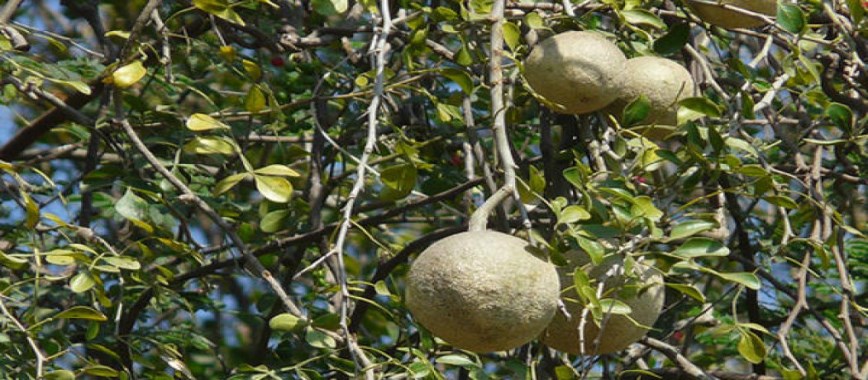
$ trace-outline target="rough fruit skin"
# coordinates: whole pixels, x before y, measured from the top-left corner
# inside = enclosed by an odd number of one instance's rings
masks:
[[[652,326],[660,315],[664,302],[665,291],[662,276],[651,268],[637,264],[634,268],[638,272],[639,281],[627,283],[624,276],[608,277],[604,283],[604,298],[616,298],[630,306],[632,310],[630,316],[643,326]],[[620,351],[642,338],[648,331],[621,315],[611,315],[605,320],[604,330],[597,348],[593,343],[601,331],[588,311],[584,332],[584,355],[605,354]],[[561,313],[557,313],[548,327],[541,336],[541,341],[554,349],[580,355],[578,327],[581,321],[582,307],[573,301],[578,297],[573,289],[566,290],[564,302],[573,319],[569,320]],[[571,251],[565,254],[569,264],[558,269],[564,290],[574,285],[573,274],[575,269],[587,263],[589,259],[585,253],[580,251]],[[622,263],[622,259],[611,255],[599,265],[587,271],[591,279],[602,280],[609,269],[616,264]]]
[[[524,63],[525,78],[532,89],[550,101],[561,105],[564,109],[553,109],[557,112],[569,114],[583,114],[599,110],[613,101],[617,95],[618,78],[624,73],[626,58],[619,48],[598,33],[585,31],[573,31],[556,35],[540,42],[530,53]]]
[[[686,4],[698,17],[704,21],[714,25],[729,29],[742,28],[754,28],[766,25],[766,22],[759,18],[743,14],[723,7],[715,4],[706,4],[693,0],[686,0]],[[725,4],[774,17],[777,9],[777,0],[715,0],[722,4]]]
[[[556,311],[560,288],[557,271],[553,265],[535,256],[525,249],[528,242],[506,234],[490,231],[476,231],[456,234],[438,241],[425,250],[413,263],[409,272],[405,297],[406,304],[416,320],[435,335],[456,347],[481,353],[506,350],[517,347],[535,338],[549,323]]]
[[[627,60],[620,95],[607,109],[619,119],[624,108],[642,95],[646,96],[650,105],[650,112],[641,124],[646,125],[670,126],[670,128],[646,128],[638,132],[648,137],[657,138],[665,136],[677,123],[677,101],[694,96],[695,92],[695,84],[689,72],[677,62],[664,58],[649,56],[643,56]]]

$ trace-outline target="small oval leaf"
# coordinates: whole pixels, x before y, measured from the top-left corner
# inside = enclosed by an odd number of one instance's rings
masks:
[[[121,89],[129,87],[136,83],[148,73],[141,61],[135,61],[131,63],[121,67],[114,71],[111,76],[114,86]]]
[[[57,314],[52,318],[61,319],[81,319],[97,321],[104,322],[102,321],[107,321],[107,317],[99,311],[89,307],[83,306],[74,306]]]

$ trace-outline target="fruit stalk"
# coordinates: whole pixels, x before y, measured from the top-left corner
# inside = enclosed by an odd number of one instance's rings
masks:
[[[491,110],[493,117],[492,129],[494,133],[495,146],[501,167],[504,173],[504,185],[485,201],[471,216],[469,226],[469,231],[482,231],[486,229],[487,217],[493,209],[510,195],[517,199],[515,171],[516,165],[511,154],[510,144],[506,129],[505,110],[503,92],[503,71],[502,66],[504,39],[503,35],[504,15],[504,0],[496,0],[493,5],[491,13],[490,52],[489,73],[491,105]]]

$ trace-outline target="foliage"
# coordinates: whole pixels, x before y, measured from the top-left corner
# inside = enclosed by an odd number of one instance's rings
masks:
[[[730,375],[756,373],[792,378],[868,378],[868,206],[868,90],[865,3],[855,0],[780,2],[776,22],[754,30],[727,30],[704,24],[681,3],[668,0],[613,0],[505,3],[505,23],[497,22],[502,0],[353,2],[348,0],[28,1],[9,0],[0,11],[0,104],[12,120],[0,142],[0,374],[6,378],[255,378],[544,378]],[[611,254],[653,265],[668,282],[665,313],[637,349],[604,356],[575,357],[549,350],[536,341],[506,353],[479,354],[452,349],[416,323],[403,304],[404,279],[411,259],[433,241],[466,229],[468,215],[510,178],[502,156],[504,146],[515,158],[520,202],[507,200],[494,213],[489,227],[532,239],[557,265],[569,249],[584,249],[596,264]],[[647,99],[638,98],[617,118],[601,113],[577,116],[554,115],[524,83],[521,62],[538,40],[569,29],[600,31],[630,57],[653,55],[676,60],[691,71],[701,94],[679,103],[679,125],[666,139],[646,138],[636,126],[649,111]],[[602,307],[589,280],[578,275],[572,298],[582,294],[597,316]],[[507,127],[508,146],[494,141],[501,115]],[[504,80],[493,84],[490,77],[502,61]],[[490,46],[491,36],[501,33],[504,46]],[[500,96],[505,96],[505,109],[492,109]]]

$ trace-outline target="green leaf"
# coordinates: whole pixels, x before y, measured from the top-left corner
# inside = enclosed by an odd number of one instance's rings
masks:
[[[289,201],[292,195],[293,187],[291,183],[286,179],[281,177],[262,175],[255,175],[254,177],[257,189],[263,196],[270,201],[278,203],[285,203]]]
[[[276,176],[297,177],[302,176],[298,172],[286,165],[278,164],[273,164],[255,170],[254,173],[256,174]]]
[[[688,220],[680,223],[672,228],[669,238],[671,240],[683,239],[718,227],[718,223],[705,220]]]
[[[46,373],[43,378],[45,380],[74,380],[76,376],[73,371],[65,370],[57,370]]]
[[[760,165],[756,164],[747,164],[749,165],[744,165],[738,168],[737,172],[744,175],[752,177],[765,177],[769,175],[765,168]]]
[[[628,104],[625,108],[623,112],[622,122],[624,127],[630,127],[642,123],[647,118],[651,108],[650,103],[645,95],[643,94]]]
[[[535,12],[530,12],[526,14],[524,18],[524,22],[529,28],[534,29],[542,29],[546,27],[542,18],[539,13]]]
[[[109,264],[122,269],[133,270],[137,270],[141,269],[141,264],[134,258],[126,256],[106,256],[101,259],[105,262]]]
[[[147,74],[147,71],[141,61],[136,61],[116,69],[111,76],[112,80],[111,80],[115,87],[123,89],[132,86]]]
[[[691,238],[678,247],[673,254],[680,257],[691,258],[709,256],[727,256],[730,251],[724,244],[718,241],[707,238],[695,237],[696,238]]]
[[[83,374],[100,377],[119,377],[119,372],[113,368],[103,365],[91,365],[83,369]]]
[[[236,185],[241,181],[249,177],[251,175],[248,173],[239,173],[232,175],[228,176],[219,181],[214,187],[213,192],[214,195],[219,195],[225,193]]]
[[[520,46],[521,34],[519,27],[515,24],[508,21],[503,23],[503,33],[504,41],[511,51],[514,51]]]
[[[581,206],[571,205],[562,210],[559,216],[558,220],[558,224],[571,224],[579,221],[591,219],[591,214]]]
[[[16,270],[21,269],[26,267],[28,263],[28,260],[8,255],[0,249],[0,265],[4,266],[11,269]]]
[[[410,193],[415,186],[417,178],[417,169],[412,163],[400,163],[399,164],[386,168],[381,171],[381,182],[393,191],[389,195],[389,199],[399,199],[404,197]]]
[[[806,26],[806,22],[805,15],[799,7],[795,5],[780,2],[778,5],[777,14],[777,23],[783,29],[791,33],[798,34],[804,30]]]
[[[660,220],[664,214],[663,212],[654,205],[651,198],[647,196],[640,196],[635,198],[631,210],[632,214],[637,217],[644,217],[656,222]]]
[[[70,287],[73,292],[77,293],[81,293],[89,290],[95,286],[96,282],[88,272],[81,272],[76,275],[70,280]]]
[[[83,306],[74,306],[57,314],[52,318],[61,319],[80,319],[97,321],[102,322],[109,320],[104,314],[99,311],[89,307]]]
[[[118,214],[131,221],[142,221],[147,218],[149,206],[147,201],[135,194],[133,190],[128,187],[123,196],[115,203],[114,208]]]
[[[706,299],[703,293],[699,289],[692,285],[687,284],[667,283],[665,285],[675,290],[696,300],[701,303],[705,303]]]
[[[706,116],[715,117],[721,117],[721,111],[720,107],[708,99],[703,97],[689,97],[678,102],[680,106],[689,110]]]
[[[257,85],[253,85],[248,92],[244,102],[245,108],[248,112],[254,113],[258,112],[262,110],[266,107],[266,98],[262,90]]]
[[[186,126],[189,130],[197,132],[206,131],[217,129],[231,129],[229,126],[206,114],[199,113],[195,113],[188,118],[186,122]]]
[[[800,206],[794,200],[790,198],[785,196],[775,195],[771,195],[769,196],[763,197],[763,199],[774,205],[782,207],[788,209],[796,209]]]
[[[735,272],[731,273],[714,273],[718,276],[729,281],[737,283],[743,285],[748,288],[754,290],[759,290],[761,287],[761,283],[759,279],[755,274],[747,272]]]
[[[289,216],[289,210],[277,210],[267,213],[260,221],[260,229],[264,232],[269,233],[273,233],[279,231],[283,228],[284,224],[284,220]]]
[[[671,55],[679,52],[688,41],[690,33],[690,25],[687,23],[679,23],[670,27],[668,32],[653,43],[653,49],[659,54],[665,56]]]
[[[269,326],[272,330],[279,331],[287,331],[289,332],[294,331],[301,327],[305,326],[305,322],[299,318],[291,314],[287,313],[283,313],[274,317],[269,320]]]
[[[446,68],[441,70],[441,74],[445,77],[451,80],[457,84],[462,90],[466,95],[471,95],[473,91],[473,82],[470,76],[466,71],[458,69],[452,68]]]
[[[764,359],[766,355],[766,349],[761,338],[749,330],[739,329],[741,337],[738,344],[738,352],[748,361],[755,364],[761,363]]]
[[[643,9],[632,9],[621,12],[626,22],[633,25],[648,26],[659,29],[665,29],[666,25],[659,17],[647,10]]]
[[[234,23],[244,26],[245,24],[243,20],[230,6],[226,0],[193,0],[193,5],[197,8],[215,16]]]
[[[832,102],[825,108],[825,115],[839,128],[847,133],[851,133],[853,129],[853,112],[849,107],[843,104]]]
[[[39,205],[34,201],[30,195],[22,190],[20,193],[21,198],[25,205],[25,227],[28,229],[32,229],[38,224],[40,217],[40,212]]]
[[[600,310],[605,314],[625,315],[629,315],[632,311],[631,307],[622,301],[616,299],[610,298],[604,298],[599,300]]]
[[[183,150],[188,153],[208,155],[210,154],[231,155],[235,153],[234,145],[226,140],[225,138],[218,136],[197,136],[183,146]]]
[[[439,357],[435,359],[436,363],[446,365],[450,365],[464,367],[472,367],[476,368],[480,367],[478,363],[463,355],[452,354]]]
[[[316,12],[324,16],[333,16],[341,14],[345,12],[348,8],[348,0],[311,0],[311,6],[314,10]]]
[[[454,56],[454,62],[462,66],[468,67],[473,64],[473,58],[468,48],[463,44],[462,48],[457,51]]]
[[[318,348],[327,348],[331,349],[336,347],[336,341],[331,337],[325,333],[314,329],[308,329],[305,337],[305,341],[312,346]]]

